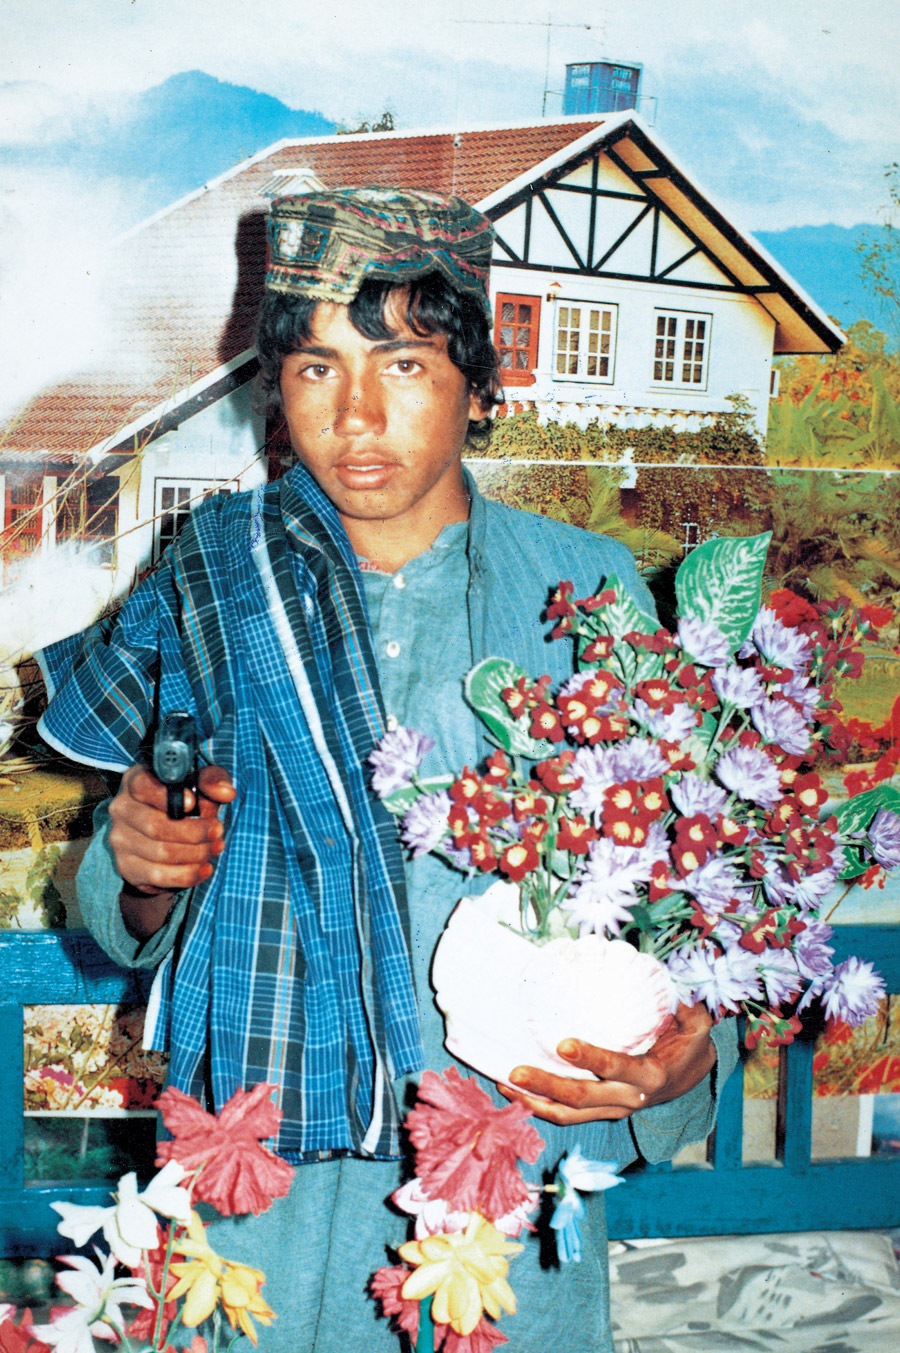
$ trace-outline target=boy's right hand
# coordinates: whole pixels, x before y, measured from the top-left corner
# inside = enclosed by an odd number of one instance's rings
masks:
[[[112,822],[109,838],[117,868],[137,909],[126,905],[126,895],[122,899],[122,910],[130,929],[154,932],[162,923],[175,892],[195,886],[211,876],[216,858],[224,848],[224,828],[217,815],[219,806],[234,799],[236,791],[227,771],[215,765],[201,768],[198,779],[199,815],[176,820],[167,817],[167,789],[145,765],[134,765],[125,774],[119,791],[108,808]],[[194,808],[194,793],[185,789],[185,808],[188,813]],[[155,901],[167,903],[156,925],[155,913],[161,908],[146,905]]]

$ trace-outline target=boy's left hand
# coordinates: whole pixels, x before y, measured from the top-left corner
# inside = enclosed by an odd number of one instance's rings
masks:
[[[675,1099],[697,1085],[711,1070],[716,1061],[716,1051],[710,1035],[713,1020],[704,1004],[692,1006],[680,1005],[666,1030],[648,1052],[637,1056],[600,1049],[582,1041],[567,1039],[558,1045],[558,1053],[573,1065],[591,1071],[597,1079],[572,1079],[527,1066],[515,1067],[509,1079],[515,1090],[500,1084],[501,1093],[526,1105],[534,1116],[564,1126],[598,1119],[618,1120],[649,1106]]]

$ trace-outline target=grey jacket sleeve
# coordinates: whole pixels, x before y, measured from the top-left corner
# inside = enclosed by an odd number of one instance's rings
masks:
[[[714,1126],[718,1093],[736,1065],[738,1055],[736,1021],[729,1018],[714,1025],[711,1032],[717,1053],[717,1062],[712,1072],[694,1088],[676,1100],[648,1108],[634,1114],[630,1120],[637,1147],[646,1161],[655,1163],[672,1159],[687,1144],[704,1139]]]
[[[188,906],[190,889],[179,894],[163,927],[148,940],[142,941],[131,935],[125,926],[119,905],[119,896],[122,884],[108,840],[110,827],[109,800],[105,800],[94,812],[94,835],[78,871],[76,885],[79,907],[86,926],[103,949],[116,962],[125,967],[140,968],[154,968],[173,947]]]

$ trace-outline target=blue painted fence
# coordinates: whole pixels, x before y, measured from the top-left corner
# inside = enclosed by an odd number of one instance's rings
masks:
[[[723,1089],[716,1132],[710,1142],[706,1166],[646,1167],[629,1175],[627,1186],[607,1194],[610,1234],[618,1238],[825,1229],[880,1228],[900,1225],[900,1159],[874,1158],[812,1162],[811,1150],[813,1038],[809,1036],[781,1051],[777,1157],[775,1164],[742,1165],[742,1075],[739,1067]],[[24,1182],[23,1054],[23,1006],[34,1004],[71,1004],[146,1000],[148,976],[120,969],[107,958],[88,935],[77,931],[0,934],[0,1256],[56,1253],[65,1247],[55,1229],[58,1218],[48,1204],[55,1199],[106,1204],[109,1194],[109,1181]],[[900,927],[840,927],[835,937],[836,963],[852,953],[875,962],[891,993],[900,992]]]

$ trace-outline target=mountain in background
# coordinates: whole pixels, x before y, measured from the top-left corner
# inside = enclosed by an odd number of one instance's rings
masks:
[[[204,184],[246,158],[284,138],[331,135],[335,124],[315,112],[291,109],[277,99],[248,88],[226,83],[197,70],[178,74],[139,95],[124,135],[106,149],[108,170],[126,177],[145,175],[159,182],[159,208]]]
[[[827,313],[845,328],[858,319],[868,319],[877,327],[884,328],[885,317],[877,300],[864,287],[860,278],[859,245],[876,234],[879,226],[862,224],[847,228],[834,225],[796,227],[774,232],[755,232],[755,237]]]

